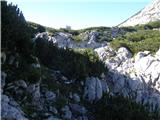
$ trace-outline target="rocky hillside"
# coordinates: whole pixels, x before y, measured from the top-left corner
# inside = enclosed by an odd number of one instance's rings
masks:
[[[112,84],[113,88],[112,87],[113,93],[121,93],[125,96],[131,96],[135,97],[136,101],[145,103],[148,102],[154,106],[152,107],[160,107],[160,81],[159,77],[160,73],[160,64],[159,60],[160,56],[160,48],[156,53],[155,55],[151,55],[149,51],[146,51],[137,53],[135,57],[133,59],[132,55],[126,48],[122,47],[117,50],[119,51],[115,51],[110,48],[111,47],[106,46],[106,47],[96,49],[95,51],[97,51],[99,55],[99,56],[105,63],[108,67],[109,68],[109,72],[108,76],[109,76],[108,84]]]
[[[160,20],[160,0],[153,0],[153,2],[148,5],[140,11],[134,15],[118,25],[118,27],[130,26],[134,26],[140,24],[145,24],[151,22]]]
[[[137,28],[110,28],[106,27],[94,28],[90,28],[83,30],[74,31],[62,30],[56,30],[52,28],[47,28],[40,25],[26,22],[24,16],[17,6],[1,1],[2,13],[2,38],[1,61],[1,116],[2,120],[160,120],[160,64],[160,31],[151,29],[147,30]]]

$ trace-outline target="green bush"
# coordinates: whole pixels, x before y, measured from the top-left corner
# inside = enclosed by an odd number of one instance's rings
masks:
[[[157,109],[152,112],[150,112],[150,108],[147,104],[145,105],[140,104],[136,103],[133,99],[129,98],[124,98],[124,97],[120,95],[116,96],[109,96],[107,93],[101,100],[96,103],[94,103],[93,108],[90,108],[95,112],[93,112],[95,116],[96,120],[159,120],[160,118],[160,114],[158,109]]]
[[[81,36],[77,35],[74,35],[73,37],[72,35],[72,39],[77,42],[81,42],[82,40]]]
[[[29,81],[31,83],[38,83],[36,82],[40,81],[41,76],[41,72],[40,69],[36,68],[32,68],[32,69],[28,71],[27,76],[27,81]]]
[[[63,108],[67,103],[68,105],[68,99],[62,96],[59,96],[55,103],[56,108],[60,109]]]
[[[17,6],[11,4],[7,4],[7,1],[1,1],[1,24],[2,32],[1,30],[2,38],[2,49],[8,51],[14,51],[24,55],[29,55],[32,51],[32,46],[31,37],[30,28],[28,26],[22,13]]]
[[[137,25],[136,24],[135,29],[140,30],[152,29],[156,28],[160,28],[160,20],[156,21],[150,22],[149,23],[142,25]]]
[[[30,28],[30,32],[32,33],[32,39],[36,33],[46,32],[44,31],[46,31],[46,27],[36,23],[28,21],[27,23],[29,28]]]
[[[159,21],[151,22],[150,22],[146,25],[149,26],[152,28],[160,28],[160,19]]]
[[[113,40],[110,44],[114,49],[118,49],[118,48],[123,46],[124,47],[128,47],[134,55],[135,54],[139,52],[139,51],[143,51],[147,50],[152,52],[150,53],[154,53],[157,52],[160,47],[160,31],[146,30],[148,31],[139,31],[134,33],[130,33],[126,34],[123,38]]]
[[[146,35],[142,32],[137,32],[139,33],[136,32],[134,33],[130,33],[126,34],[126,39],[129,41],[136,42],[144,40],[145,36],[143,35]]]
[[[91,50],[85,50],[75,51],[71,49],[65,49],[59,48],[55,46],[51,42],[47,42],[46,40],[41,39],[37,39],[36,42],[35,51],[37,56],[43,64],[50,68],[55,68],[53,69],[59,70],[67,77],[71,79],[84,79],[88,76],[92,76],[90,75],[96,76],[100,76],[100,74],[106,71],[107,73],[107,70],[102,62],[100,62],[98,56]]]
[[[32,34],[30,27],[26,21],[22,13],[19,8],[15,5],[11,4],[7,4],[7,2],[5,1],[1,1],[1,10],[2,24],[1,22],[2,28],[2,49],[7,53],[7,57],[8,59],[10,55],[13,55],[15,57],[17,64],[18,62],[18,68],[14,63],[13,65],[7,64],[7,62],[2,66],[2,70],[6,72],[8,76],[7,77],[6,82],[11,82],[22,79],[25,80],[33,82],[36,82],[40,76],[40,70],[35,70],[31,69],[31,64],[36,62],[31,54],[33,53],[33,44],[31,40]],[[8,53],[9,51],[9,55]]]
[[[121,27],[120,29],[124,30],[126,32],[136,32],[137,31],[135,27],[130,26],[128,27]]]

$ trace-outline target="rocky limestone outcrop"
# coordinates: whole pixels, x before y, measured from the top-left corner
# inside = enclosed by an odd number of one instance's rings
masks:
[[[12,119],[17,120],[28,120],[25,116],[24,112],[22,111],[18,103],[16,103],[12,98],[11,100],[8,96],[4,95],[1,95],[1,115],[2,119],[7,120],[14,120]]]
[[[155,55],[151,55],[149,51],[140,52],[133,58],[131,53],[127,49],[123,47],[118,49],[118,51],[114,51],[111,47],[107,46],[104,47],[96,49],[95,50],[98,54],[101,60],[103,60],[108,67],[109,68],[109,72],[107,80],[108,85],[112,86],[112,87],[111,91],[116,94],[122,94],[127,97],[127,96],[131,96],[136,99],[137,102],[149,103],[156,107],[156,106],[160,107],[160,58],[159,53],[160,55],[160,49]]]
[[[70,84],[74,84],[70,82],[65,82],[69,80],[69,79],[63,75],[60,71],[48,70],[51,72],[49,72],[53,80],[50,84],[53,82],[53,83],[59,86],[54,90],[50,89],[44,84],[39,81],[36,83],[31,83],[28,81],[22,80],[22,79],[10,82],[6,81],[7,75],[5,72],[1,72],[2,90],[1,88],[2,104],[2,119],[11,120],[15,119],[16,120],[27,120],[31,118],[36,119],[40,118],[46,120],[59,120],[63,119],[72,120],[88,120],[87,112],[88,110],[81,103],[81,98],[83,97],[83,93],[81,93],[81,94],[74,90],[75,89],[70,89]],[[39,63],[35,63],[30,66],[34,68],[35,69],[39,69],[41,66],[37,64]],[[61,89],[66,89],[69,93],[65,93],[61,92]],[[70,93],[71,93],[71,95],[66,95]],[[80,91],[81,92],[82,91],[82,87]],[[66,102],[69,101],[71,102]]]
[[[7,120],[14,120],[12,119],[19,120],[28,120],[25,116],[24,112],[21,109],[21,108],[17,102],[12,98],[8,96],[3,93],[3,90],[6,85],[6,80],[7,74],[5,72],[1,72],[1,118]],[[17,81],[17,85],[23,87],[25,86],[26,87],[23,83],[22,80],[21,82],[18,83]]]
[[[132,26],[140,24],[145,24],[149,22],[160,20],[160,0],[155,0],[150,4],[148,5],[143,9],[131,17],[125,21],[118,25],[118,27],[128,26]]]
[[[33,105],[39,103],[36,101],[39,101],[40,97],[40,83],[41,77],[36,74],[36,78],[32,79],[31,81],[37,81],[37,83],[29,83],[31,82],[28,80],[26,80],[26,78],[23,72],[22,71],[21,75],[16,73],[20,73],[16,71],[21,68],[19,67],[22,67],[22,57],[17,53],[7,51],[9,52],[3,52],[3,55],[1,56],[3,60],[3,64],[2,62],[3,67],[5,66],[6,68],[1,71],[1,81],[2,85],[1,90],[1,94],[2,102],[1,100],[2,110],[2,119],[9,120],[14,120],[12,119],[19,120],[28,120],[27,117],[27,116],[23,111],[21,104],[25,105],[24,104],[23,102],[27,103],[28,102]],[[35,70],[36,72],[40,69],[40,65],[37,57],[31,56],[31,59],[34,61],[31,63],[26,63],[30,69],[30,71],[29,72],[33,69],[32,74]],[[9,68],[13,68],[13,70],[11,69]],[[32,101],[29,100],[33,99],[32,100]]]
[[[109,89],[106,83],[106,82],[103,81],[98,78],[92,77],[91,78],[87,78],[85,84],[84,96],[86,99],[87,100],[90,102],[96,101],[102,98],[103,94],[103,93],[108,92],[109,92]]]
[[[80,35],[82,39],[82,41],[81,42],[77,42],[72,39],[72,34],[60,32],[53,36],[50,36],[47,32],[39,33],[37,34],[33,40],[34,41],[39,38],[41,38],[47,41],[49,41],[61,48],[67,48],[65,47],[72,48],[97,48],[102,46],[107,43],[105,43],[101,44],[103,43],[96,42],[96,39],[98,35],[98,32],[94,31],[88,32],[88,31],[80,34]]]
[[[82,39],[82,41],[89,41],[88,44],[95,43],[96,41],[96,39],[99,34],[98,32],[94,31],[88,32],[90,31],[86,31],[86,32],[80,34],[80,35]]]

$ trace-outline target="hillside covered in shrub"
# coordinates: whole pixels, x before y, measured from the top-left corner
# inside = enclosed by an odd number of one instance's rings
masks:
[[[126,47],[134,54],[138,53],[140,51],[146,51],[144,50],[151,51],[153,53],[154,53],[159,50],[160,44],[160,31],[156,30],[138,30],[137,32],[129,33],[126,34],[122,37],[120,37],[116,39],[111,42],[111,46],[116,49],[121,47],[123,47],[121,46]]]

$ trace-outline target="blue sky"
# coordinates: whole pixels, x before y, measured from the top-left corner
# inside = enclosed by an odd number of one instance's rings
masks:
[[[18,6],[22,11],[27,21],[30,21],[38,23],[47,26],[55,28],[62,28],[68,25],[72,27],[72,29],[80,29],[88,27],[99,26],[114,26],[122,22],[143,8],[153,0],[22,0],[8,0],[8,1],[13,3],[14,4],[18,4]]]

